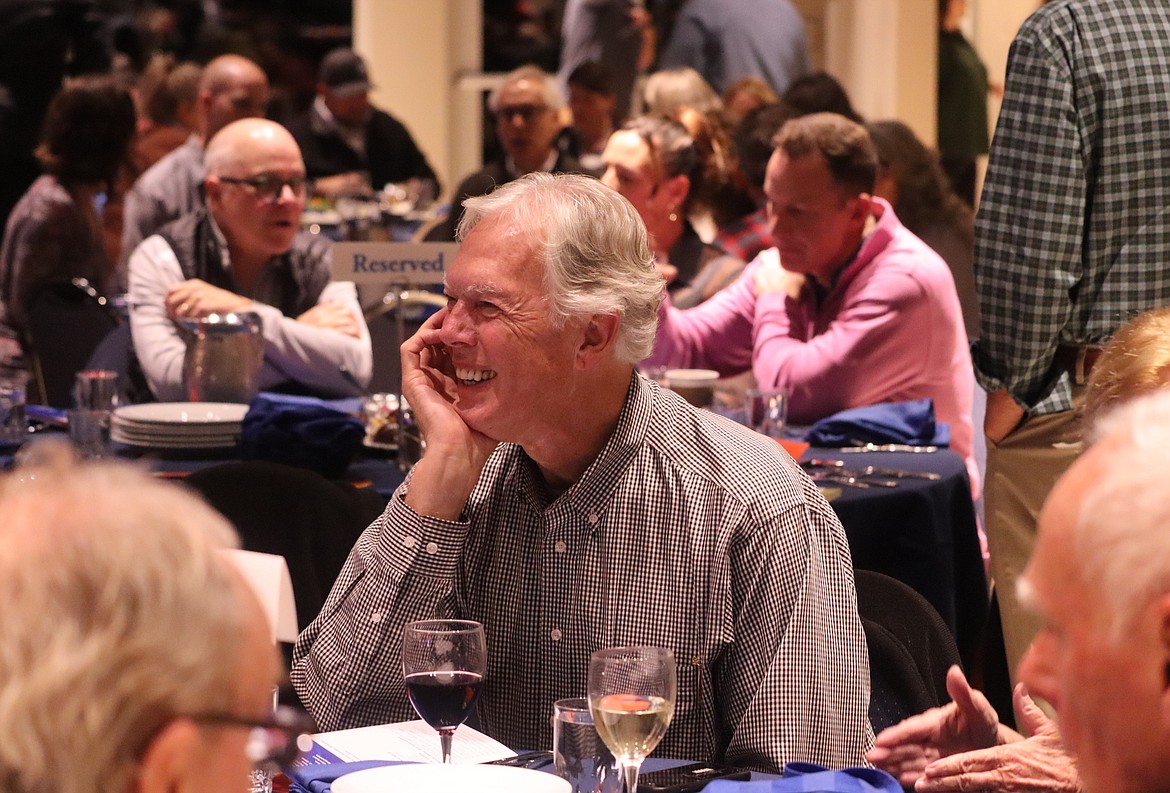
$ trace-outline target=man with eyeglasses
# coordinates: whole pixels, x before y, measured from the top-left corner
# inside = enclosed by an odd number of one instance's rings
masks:
[[[196,103],[198,130],[183,144],[162,158],[139,177],[125,197],[120,255],[120,263],[125,266],[137,245],[167,223],[204,206],[201,190],[206,174],[204,162],[205,146],[225,126],[237,120],[264,115],[269,97],[269,84],[264,71],[254,62],[240,55],[228,54],[216,58],[209,62],[201,74]]]
[[[200,789],[244,793],[252,768],[290,765],[308,720],[290,709],[273,710],[273,692],[281,671],[266,619],[255,597],[221,552],[238,542],[227,521],[192,494],[125,465],[72,463],[66,457],[6,476],[0,489],[0,601],[5,604],[0,634],[0,788],[6,793],[124,791],[147,793]]]
[[[143,242],[132,255],[129,266],[131,321],[134,348],[153,395],[164,402],[184,399],[182,372],[186,345],[180,328],[183,322],[214,314],[250,311],[260,314],[265,345],[259,386],[327,396],[357,395],[372,375],[372,354],[369,336],[352,282],[331,282],[328,239],[298,231],[305,198],[305,168],[296,142],[283,126],[263,119],[245,119],[226,126],[207,146],[205,189],[208,207],[174,221]]]
[[[448,217],[433,228],[425,237],[430,241],[455,241],[457,227],[463,213],[463,203],[467,198],[485,195],[501,185],[531,172],[574,173],[587,173],[576,158],[558,149],[557,140],[563,126],[560,115],[564,102],[555,77],[534,66],[523,66],[508,74],[501,85],[490,95],[488,104],[496,119],[496,132],[503,151],[502,157],[486,164],[481,170],[466,177],[456,190]]]

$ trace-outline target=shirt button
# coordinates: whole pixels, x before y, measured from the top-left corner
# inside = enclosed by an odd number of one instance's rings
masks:
[[[562,632],[559,628],[555,628],[550,631],[550,638],[554,641],[560,641],[562,637]]]
[[[415,547],[417,543],[416,539],[412,536],[405,536],[402,540],[403,546],[407,548],[411,548]]]
[[[374,612],[370,618],[370,622],[376,624],[381,623],[383,616],[381,612]]]
[[[592,525],[596,525],[599,520],[599,516],[595,513],[590,513],[588,517],[588,522]]]
[[[554,545],[554,549],[556,553],[561,554],[565,553],[567,549],[567,544],[563,541],[557,541]]]
[[[439,546],[434,542],[429,542],[425,547],[426,552],[432,555],[438,552]]]

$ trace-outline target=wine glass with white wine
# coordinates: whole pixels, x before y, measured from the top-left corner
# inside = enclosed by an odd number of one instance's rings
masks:
[[[486,644],[482,625],[476,621],[439,619],[412,622],[405,625],[403,631],[402,664],[405,683],[410,701],[421,718],[439,732],[443,763],[450,763],[453,736],[457,728],[467,717],[478,695],[486,665]]]
[[[626,793],[636,793],[639,770],[643,759],[653,751],[663,736],[672,718],[677,692],[676,667],[673,653],[668,649],[645,646],[628,646],[598,650],[591,655],[588,673],[588,697],[595,726],[601,738],[617,759],[624,776]]]

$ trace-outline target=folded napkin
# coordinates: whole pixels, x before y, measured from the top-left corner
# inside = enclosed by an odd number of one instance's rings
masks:
[[[332,782],[342,775],[371,768],[400,764],[396,761],[371,760],[320,765],[309,765],[292,768],[287,773],[291,781],[289,788],[290,793],[330,793]]]
[[[896,779],[887,773],[874,768],[858,767],[833,771],[812,763],[792,762],[786,766],[780,779],[741,782],[724,780],[713,781],[704,789],[705,793],[903,793],[903,789]]]
[[[243,459],[266,460],[309,469],[330,477],[337,477],[343,473],[364,439],[364,426],[357,417],[337,409],[322,400],[310,397],[269,393],[261,393],[251,404],[242,424],[240,450]]]
[[[945,423],[936,423],[931,399],[884,403],[845,410],[820,420],[809,429],[804,439],[817,447],[835,447],[855,445],[862,443],[895,443],[921,446],[926,445],[948,446],[950,441],[950,426]]]

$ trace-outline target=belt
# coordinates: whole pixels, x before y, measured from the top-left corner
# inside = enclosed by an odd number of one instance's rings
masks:
[[[1090,346],[1059,345],[1053,360],[1059,369],[1069,372],[1076,385],[1084,385],[1103,350],[1101,346]]]

